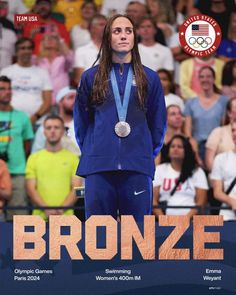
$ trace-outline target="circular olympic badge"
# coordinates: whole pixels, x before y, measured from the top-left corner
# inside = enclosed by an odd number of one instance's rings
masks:
[[[193,56],[197,56],[202,57],[207,56],[212,54],[216,51],[220,44],[222,35],[220,27],[218,23],[214,19],[207,15],[199,14],[200,15],[195,15],[187,18],[184,23],[180,26],[179,31],[179,38],[180,44],[183,50],[187,53]]]

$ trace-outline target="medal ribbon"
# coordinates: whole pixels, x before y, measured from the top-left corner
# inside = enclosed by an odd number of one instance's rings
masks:
[[[124,95],[123,103],[122,105],[121,97],[119,91],[117,82],[114,69],[112,68],[110,75],[113,93],[115,98],[117,113],[118,113],[119,121],[126,121],[127,112],[130,96],[131,89],[132,83],[133,73],[132,66],[130,66],[129,69],[126,83]]]

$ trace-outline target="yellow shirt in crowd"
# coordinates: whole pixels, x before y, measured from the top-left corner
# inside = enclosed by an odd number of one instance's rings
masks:
[[[61,206],[69,193],[72,189],[71,184],[72,179],[75,175],[79,160],[77,156],[69,151],[64,149],[57,152],[50,152],[45,149],[41,150],[41,151],[31,154],[27,161],[26,170],[26,179],[36,179],[36,188],[38,192],[44,201],[48,206]],[[46,216],[42,210],[34,210],[32,215],[39,215],[46,219]],[[64,215],[69,215],[73,214],[73,210],[66,210]]]

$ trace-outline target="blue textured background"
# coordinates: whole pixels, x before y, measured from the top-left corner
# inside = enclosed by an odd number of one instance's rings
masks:
[[[30,295],[42,294],[75,295],[79,294],[83,295],[116,294],[156,294],[160,295],[175,294],[190,295],[199,294],[236,294],[236,222],[224,223],[224,227],[209,227],[206,231],[220,231],[221,235],[221,243],[217,244],[209,244],[210,248],[224,248],[224,261],[198,261],[194,260],[182,261],[162,261],[156,260],[148,261],[142,259],[136,246],[134,249],[134,259],[131,261],[121,261],[119,252],[114,259],[107,261],[91,261],[84,253],[84,239],[78,243],[81,253],[86,258],[82,261],[72,261],[64,248],[62,251],[62,259],[59,261],[50,261],[47,254],[41,259],[37,261],[13,261],[12,256],[12,239],[13,233],[12,224],[6,223],[0,223],[0,294],[3,295],[7,294],[11,295],[32,294]],[[95,281],[95,275],[107,276],[104,269],[120,269],[132,269],[132,276],[142,276],[142,281]],[[41,275],[41,280],[36,282],[14,281],[14,268],[25,269],[54,269],[54,275]],[[213,269],[221,269],[222,273],[222,280],[214,282],[204,281],[202,277],[205,273],[206,268]],[[171,228],[160,227],[156,226],[156,248],[158,252],[159,246],[165,239],[171,230]],[[192,249],[192,226],[177,244],[177,246]],[[100,235],[99,247],[103,244],[104,236],[101,230]],[[208,290],[210,286],[215,287],[220,287],[221,289]],[[48,239],[48,230],[45,238]]]

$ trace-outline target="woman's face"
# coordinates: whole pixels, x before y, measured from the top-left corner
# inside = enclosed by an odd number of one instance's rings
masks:
[[[89,3],[85,5],[81,11],[82,18],[87,20],[91,20],[95,14],[95,10],[93,4]]]
[[[148,20],[143,20],[140,24],[138,29],[138,33],[142,41],[143,40],[155,40],[156,29],[151,21],[147,19]]]
[[[215,80],[213,74],[210,69],[203,69],[199,74],[199,78],[200,84],[203,90],[207,90],[212,89],[215,81],[213,80]]]
[[[228,111],[228,115],[230,119],[231,120],[236,119],[236,99],[233,99],[231,103],[231,108],[229,112]]]
[[[163,72],[161,72],[158,74],[162,85],[164,91],[166,95],[167,94],[170,92],[170,84],[171,84],[170,82],[167,74]]]
[[[177,160],[183,160],[185,155],[184,154],[184,149],[182,140],[178,138],[176,138],[171,142],[169,150],[169,158],[172,160],[176,159]]]
[[[59,46],[59,44],[58,40],[57,40],[54,38],[46,38],[44,41],[44,49],[47,50],[57,50]]]
[[[129,19],[125,17],[117,17],[113,22],[111,26],[111,45],[113,52],[120,54],[131,54],[131,50],[133,49],[134,45],[134,33],[133,26]]]
[[[177,106],[169,106],[167,110],[167,123],[169,127],[180,129],[183,125],[183,117],[180,108]]]

